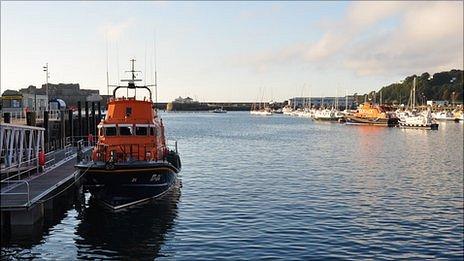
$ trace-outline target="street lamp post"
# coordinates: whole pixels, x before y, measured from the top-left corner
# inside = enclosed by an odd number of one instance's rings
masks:
[[[49,109],[48,94],[48,86],[49,72],[48,63],[46,63],[46,64],[43,68],[44,73],[45,71],[46,77],[46,95],[47,99],[46,104],[46,111],[50,110]]]

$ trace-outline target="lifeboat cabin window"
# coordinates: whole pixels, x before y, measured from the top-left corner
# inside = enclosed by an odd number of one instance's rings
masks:
[[[147,129],[147,127],[136,127],[136,135],[139,136],[146,136],[148,132]]]
[[[105,136],[116,136],[117,132],[116,134],[116,127],[106,127],[104,128],[105,130]]]
[[[126,115],[127,117],[131,116],[132,112],[132,108],[130,107],[126,107]]]
[[[154,127],[150,127],[150,136],[155,136],[156,132],[155,128]]]
[[[119,127],[119,134],[122,136],[128,136],[133,135],[133,132],[132,127]]]

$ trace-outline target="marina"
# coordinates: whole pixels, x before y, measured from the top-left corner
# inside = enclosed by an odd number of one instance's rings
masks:
[[[213,258],[227,251],[230,258],[258,258],[264,255],[278,256],[291,250],[286,256],[296,258],[318,256],[329,258],[345,255],[363,259],[392,255],[391,248],[400,245],[404,246],[392,256],[416,255],[425,258],[459,258],[462,254],[462,170],[462,148],[464,125],[453,121],[440,124],[438,132],[369,126],[345,126],[341,124],[325,124],[298,117],[275,115],[271,117],[254,117],[246,112],[230,112],[223,114],[203,113],[161,113],[170,137],[178,140],[182,159],[181,185],[157,201],[115,213],[100,204],[85,190],[60,214],[62,218],[54,223],[41,238],[34,243],[33,238],[9,238],[2,232],[3,239],[7,244],[2,253],[12,257],[42,257],[74,259],[95,258],[128,258],[149,259],[165,257],[182,259]],[[128,231],[132,231],[134,241],[121,248]],[[252,246],[265,241],[268,247],[257,248]],[[373,241],[380,246],[374,249],[368,247]],[[237,148],[228,153],[224,152],[231,147]]]
[[[464,27],[463,1],[296,1],[206,2],[160,1],[0,1],[1,61],[0,90],[0,260],[460,260],[464,260]]]

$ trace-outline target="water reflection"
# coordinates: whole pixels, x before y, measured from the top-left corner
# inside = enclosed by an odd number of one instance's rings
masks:
[[[2,250],[1,254],[2,258],[24,258],[26,254],[30,258],[39,256],[41,254],[34,253],[33,248],[43,243],[48,236],[53,232],[54,228],[64,220],[71,209],[79,207],[79,198],[82,194],[81,188],[73,187],[73,188],[60,195],[59,197],[52,199],[45,204],[44,209],[44,218],[33,225],[18,225],[2,227],[1,234],[1,242]],[[18,252],[19,249],[23,249],[21,253]]]
[[[109,258],[145,260],[158,257],[160,249],[164,242],[166,235],[172,228],[177,215],[177,206],[180,196],[180,189],[176,187],[162,198],[150,203],[144,204],[140,206],[116,212],[104,208],[95,198],[91,197],[87,206],[77,219],[82,219],[77,228],[75,243],[78,249],[77,257],[84,259],[92,259],[100,257]]]

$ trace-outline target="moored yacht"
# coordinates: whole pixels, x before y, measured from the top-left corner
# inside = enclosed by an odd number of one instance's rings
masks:
[[[315,111],[314,116],[314,120],[325,121],[338,121],[339,119],[338,115],[337,114],[338,111],[334,110],[336,109],[330,109],[324,108],[326,109],[320,109]]]
[[[439,125],[435,121],[432,117],[432,115],[430,109],[427,110],[422,112],[419,112],[415,110],[402,113],[399,119],[399,126],[403,128],[413,128],[428,129],[437,130]]]
[[[414,107],[416,107],[415,103],[416,97],[415,92],[416,94],[416,78],[414,78],[413,85],[411,92],[410,98],[408,104],[408,109],[410,108],[411,110],[400,111],[396,114],[399,116],[399,126],[403,128],[411,128],[432,129],[438,129],[438,124],[433,120],[430,108],[429,107],[426,111],[420,112]]]
[[[224,110],[223,107],[219,107],[221,108],[217,108],[211,111],[214,113],[227,113],[227,110]]]

